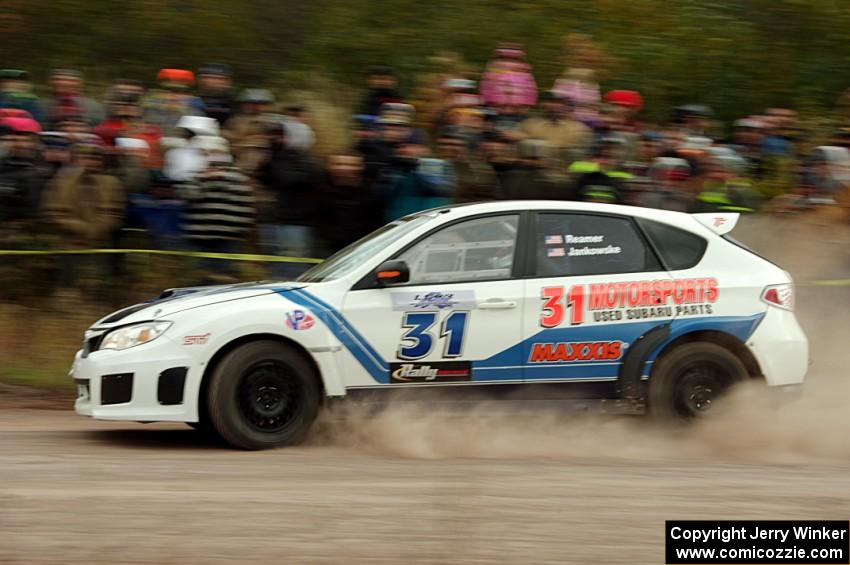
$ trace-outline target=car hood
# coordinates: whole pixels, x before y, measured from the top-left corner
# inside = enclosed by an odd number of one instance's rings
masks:
[[[195,308],[258,296],[275,292],[306,287],[308,283],[269,281],[226,285],[188,287],[167,289],[155,298],[114,312],[97,321],[92,327],[97,328],[120,326],[139,322],[165,318],[176,313]]]

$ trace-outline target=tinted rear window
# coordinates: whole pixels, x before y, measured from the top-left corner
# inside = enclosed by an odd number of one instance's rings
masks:
[[[679,270],[691,268],[698,264],[704,254],[707,244],[706,240],[697,235],[666,224],[644,219],[637,219],[656,248],[665,264],[669,270]]]
[[[591,214],[569,213],[538,213],[535,236],[536,258],[535,276],[552,277],[584,275],[597,275],[656,271],[661,270],[657,260],[640,235],[637,228],[629,218]]]

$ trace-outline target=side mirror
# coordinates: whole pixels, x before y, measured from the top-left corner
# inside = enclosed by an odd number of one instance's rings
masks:
[[[375,281],[379,287],[408,282],[410,277],[409,268],[405,261],[394,260],[382,263],[375,272]]]

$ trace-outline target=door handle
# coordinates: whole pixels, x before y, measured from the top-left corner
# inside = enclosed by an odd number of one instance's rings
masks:
[[[499,310],[504,309],[511,309],[517,306],[517,301],[508,301],[500,299],[491,299],[479,303],[478,306],[479,309]]]

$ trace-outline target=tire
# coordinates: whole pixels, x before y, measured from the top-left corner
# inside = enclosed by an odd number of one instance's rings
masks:
[[[683,421],[705,416],[716,402],[720,398],[734,385],[749,378],[747,369],[738,357],[728,349],[716,344],[707,342],[694,342],[682,345],[663,355],[656,364],[649,380],[648,403],[649,413],[656,419],[662,421]]]
[[[207,394],[208,412],[212,425],[225,442],[240,449],[254,450],[299,444],[305,438],[318,414],[320,399],[318,377],[309,362],[295,348],[273,341],[257,341],[240,346],[226,355],[214,369]]]
[[[218,434],[216,430],[213,426],[209,416],[206,395],[205,395],[198,400],[198,411],[199,421],[195,422],[185,422],[188,426],[204,435],[213,438],[218,437]]]
[[[188,426],[194,430],[206,435],[215,436],[217,433],[209,420],[201,420],[197,422],[185,422],[187,426]]]

